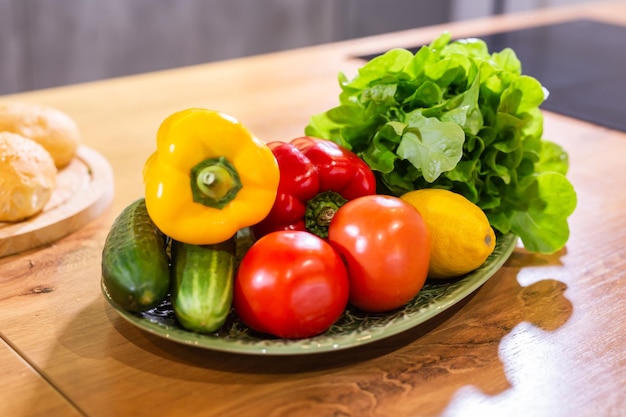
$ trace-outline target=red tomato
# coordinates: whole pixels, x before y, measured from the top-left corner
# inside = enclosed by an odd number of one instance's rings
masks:
[[[415,207],[396,197],[380,195],[370,195],[351,200],[337,211],[329,227],[328,241],[343,257],[347,265],[350,282],[350,293],[349,302],[356,307],[369,312],[384,312],[403,306],[416,296],[423,286],[427,276],[430,254],[430,238],[424,220]]]
[[[327,330],[342,314],[347,304],[349,293],[349,284],[346,267],[338,253],[325,241],[309,232],[299,231],[277,231],[264,236],[252,245],[241,261],[235,281],[233,300],[234,309],[243,323],[256,331],[284,338],[302,338],[314,336]]]

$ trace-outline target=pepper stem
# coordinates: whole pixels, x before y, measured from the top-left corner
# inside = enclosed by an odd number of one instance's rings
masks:
[[[236,169],[224,156],[216,158],[209,158],[204,160],[192,167],[190,175],[190,183],[194,202],[202,204],[209,207],[221,209],[234,199],[242,186],[240,178]]]
[[[305,216],[305,226],[308,231],[322,238],[328,238],[328,228],[337,210],[348,201],[339,194],[333,191],[328,191],[319,194],[307,202],[307,206]]]

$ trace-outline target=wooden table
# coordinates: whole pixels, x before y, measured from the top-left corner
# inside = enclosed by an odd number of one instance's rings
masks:
[[[568,150],[571,162],[569,177],[578,192],[579,206],[570,219],[571,237],[565,249],[553,255],[532,255],[518,248],[499,272],[470,297],[443,314],[407,332],[361,347],[324,354],[287,357],[237,355],[194,348],[157,338],[127,323],[107,304],[100,291],[100,252],[111,222],[126,204],[142,195],[141,166],[154,147],[155,133],[161,121],[173,111],[195,106],[214,108],[236,116],[263,140],[287,140],[301,134],[311,115],[335,106],[339,90],[335,76],[340,70],[351,74],[363,63],[350,56],[428,42],[445,30],[462,37],[585,17],[626,25],[626,3],[618,2],[522,14],[437,26],[304,49],[3,97],[58,106],[75,118],[83,131],[84,143],[109,159],[115,174],[115,198],[108,211],[75,233],[45,247],[0,259],[0,415],[23,416],[176,416],[465,416],[469,415],[546,416],[626,416],[626,339],[624,329],[626,282],[626,176],[623,169],[626,152],[626,134],[545,112],[545,135]]]

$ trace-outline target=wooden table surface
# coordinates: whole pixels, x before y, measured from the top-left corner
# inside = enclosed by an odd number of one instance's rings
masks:
[[[370,416],[626,416],[626,271],[626,176],[624,172],[626,134],[545,112],[545,136],[562,145],[570,153],[570,178],[578,194],[578,207],[570,219],[571,237],[565,249],[553,255],[531,255],[518,247],[503,268],[480,289],[450,310],[411,330],[361,347],[322,354],[281,357],[228,354],[181,345],[151,335],[123,320],[107,303],[100,291],[100,252],[109,227],[122,208],[143,193],[140,169],[155,145],[155,133],[161,121],[172,112],[194,106],[214,108],[236,116],[263,140],[287,140],[302,134],[310,116],[336,105],[338,98],[337,72],[353,74],[362,63],[350,56],[428,42],[447,29],[457,38],[584,17],[626,25],[626,3],[614,2],[448,24],[285,52],[3,97],[52,105],[69,113],[81,126],[84,144],[105,155],[114,170],[115,198],[106,212],[71,235],[47,246],[0,259],[0,415],[5,416]]]

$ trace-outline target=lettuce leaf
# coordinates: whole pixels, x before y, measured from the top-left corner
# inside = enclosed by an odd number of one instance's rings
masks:
[[[498,52],[490,53],[485,42],[475,38],[452,41],[449,33],[444,33],[429,45],[421,47],[415,54],[405,49],[393,49],[367,62],[352,80],[342,73],[338,77],[341,90],[338,106],[311,117],[304,134],[329,139],[356,152],[375,172],[381,185],[379,192],[400,195],[410,190],[431,187],[445,188],[462,194],[483,209],[494,228],[501,233],[516,233],[530,252],[553,253],[565,245],[569,236],[568,218],[576,207],[576,192],[566,177],[569,162],[566,152],[559,146],[543,138],[543,116],[539,108],[549,93],[537,80],[522,73],[522,66],[514,51],[508,48]]]

